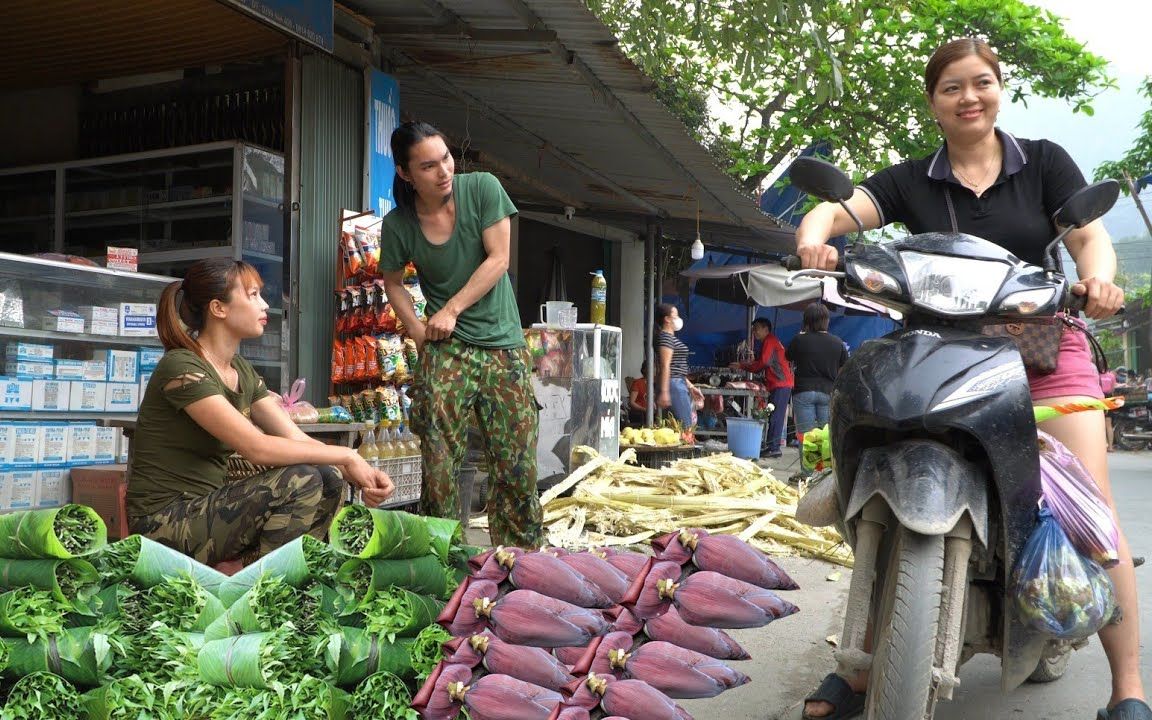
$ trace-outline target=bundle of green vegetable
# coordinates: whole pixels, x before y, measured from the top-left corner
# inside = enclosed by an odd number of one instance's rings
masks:
[[[359,685],[353,694],[348,714],[354,718],[387,718],[391,720],[420,720],[419,714],[411,708],[412,694],[406,683],[400,678],[387,672],[379,672],[370,676]]]
[[[0,594],[0,637],[25,637],[30,642],[37,638],[43,638],[61,632],[64,628],[65,615],[73,609],[71,603],[60,600],[50,591],[34,589],[30,587],[22,587]]]
[[[365,600],[371,599],[377,591],[384,590],[394,586],[405,588],[412,591],[445,599],[449,598],[458,584],[454,571],[445,566],[437,555],[430,554],[419,558],[409,559],[351,559],[344,563],[337,574],[337,587],[349,597]]]
[[[357,607],[357,612],[362,618],[363,627],[371,633],[383,633],[390,641],[397,637],[414,637],[426,627],[434,623],[446,604],[436,599],[401,588],[392,587],[375,594]]]
[[[289,685],[299,682],[306,674],[312,674],[322,666],[322,660],[312,638],[303,635],[290,623],[272,632],[241,635],[205,643],[198,656],[198,667],[203,681],[214,685],[268,689],[276,682]]]
[[[47,671],[38,671],[25,676],[15,683],[0,714],[0,720],[28,720],[41,718],[55,720],[84,720],[86,713],[82,706],[79,693],[71,683],[57,675]]]
[[[151,588],[138,590],[127,584],[115,585],[105,589],[99,595],[101,614],[118,619],[122,634],[130,635],[142,632],[154,623],[159,622],[173,629],[186,632],[202,632],[214,621],[224,613],[224,607],[218,598],[207,591],[189,576],[167,578]]]
[[[145,681],[159,686],[174,682],[193,682],[199,679],[197,667],[198,654],[205,641],[204,634],[190,633],[174,630],[161,623],[155,623],[144,631],[123,640],[126,648],[125,656],[116,669],[120,675],[137,675]]]
[[[446,564],[449,560],[453,548],[464,544],[465,539],[463,526],[458,520],[428,516],[420,516],[428,529],[432,552]]]
[[[127,584],[108,586],[98,594],[97,599],[99,610],[104,619],[99,623],[105,628],[109,627],[110,620],[119,633],[128,636],[140,633],[147,629],[152,623],[144,608],[143,592]],[[77,619],[76,624],[85,625],[90,623]]]
[[[32,559],[55,558],[64,559],[87,555],[106,545],[107,539],[106,526],[98,514],[89,507],[71,504],[47,510],[21,511],[0,515],[0,557],[11,559]]]
[[[334,583],[338,559],[331,547],[316,538],[305,535],[277,549],[222,582],[218,594],[223,603],[229,607],[255,584],[258,579],[265,575],[283,578],[284,582],[291,587],[299,588],[312,581],[330,585]]]
[[[105,681],[119,654],[108,636],[91,627],[68,628],[56,635],[31,641],[24,639],[3,639],[9,654],[8,674],[19,677],[42,671],[54,673],[77,685],[96,686]]]
[[[348,694],[313,676],[307,676],[290,687],[278,683],[269,690],[258,690],[247,688],[230,688],[218,698],[207,717],[211,720],[344,720],[347,716],[347,709],[351,699]]]
[[[390,640],[383,635],[371,633],[359,628],[344,627],[330,635],[326,643],[325,660],[328,670],[328,677],[338,686],[353,686],[375,673],[384,671],[408,679],[415,678],[416,674],[412,661],[412,651],[413,639],[400,639]]]
[[[417,681],[422,682],[430,675],[444,657],[443,644],[452,639],[452,635],[440,625],[433,623],[420,632],[416,637],[410,647],[412,665]]]
[[[99,573],[91,563],[84,559],[63,559],[15,560],[0,559],[0,592],[25,587],[31,587],[52,592],[57,600],[77,606],[84,606],[99,590],[101,586]]]
[[[389,511],[357,505],[347,505],[335,516],[329,531],[330,542],[335,551],[359,558],[403,559],[421,557],[432,552],[429,528],[424,518],[401,511]]]
[[[323,625],[327,631],[335,630],[335,615],[343,605],[342,599],[336,591],[326,586],[311,582],[301,589],[294,588],[279,576],[265,575],[257,580],[254,586],[239,598],[205,630],[205,640],[211,641],[245,633],[270,632],[290,622],[303,634],[312,635],[320,631]]]
[[[91,720],[184,720],[185,716],[178,714],[169,702],[168,689],[149,682],[137,675],[131,675],[114,681],[86,693],[80,698]]]
[[[162,544],[137,534],[106,546],[96,557],[95,561],[105,586],[129,581],[138,588],[149,588],[159,584],[168,578],[191,576],[203,587],[213,594],[217,593],[219,586],[228,577],[214,569]]]

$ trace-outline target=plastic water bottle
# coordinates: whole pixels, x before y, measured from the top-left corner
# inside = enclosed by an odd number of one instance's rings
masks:
[[[591,296],[591,302],[590,321],[594,324],[606,324],[607,283],[602,270],[598,270],[593,273]]]

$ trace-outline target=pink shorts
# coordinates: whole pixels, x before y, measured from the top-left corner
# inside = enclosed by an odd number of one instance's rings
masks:
[[[1100,399],[1104,397],[1100,381],[1099,371],[1094,362],[1088,341],[1083,331],[1067,327],[1063,333],[1055,371],[1046,375],[1028,374],[1029,383],[1033,401],[1037,401],[1057,397],[1087,397]]]

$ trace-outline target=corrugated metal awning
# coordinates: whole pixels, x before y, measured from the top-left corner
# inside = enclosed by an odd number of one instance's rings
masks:
[[[19,0],[4,0],[0,16],[0,89],[36,88],[79,83],[108,78],[247,60],[280,53],[289,40],[282,33],[214,0]]]
[[[566,205],[577,208],[577,214],[641,232],[647,219],[657,219],[668,233],[686,243],[694,238],[699,207],[704,243],[769,252],[793,248],[792,229],[761,212],[753,198],[739,188],[674,115],[653,96],[654,84],[622,53],[610,31],[578,0],[352,0],[342,3],[371,20],[395,64],[404,111],[413,118],[429,121],[449,133],[465,150],[465,170],[484,169],[499,175],[520,205],[556,214]]]

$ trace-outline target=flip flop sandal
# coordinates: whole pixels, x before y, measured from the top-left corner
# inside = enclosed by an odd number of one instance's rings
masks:
[[[846,681],[838,675],[834,673],[826,676],[817,689],[811,696],[805,698],[804,702],[825,702],[833,706],[833,710],[830,714],[822,716],[810,716],[805,712],[802,716],[803,720],[844,720],[855,717],[863,712],[865,705],[865,694],[853,691]],[[1144,720],[1144,717],[1137,717],[1132,720]],[[1119,720],[1127,720],[1122,715]],[[1103,720],[1116,720],[1107,717]]]
[[[1096,720],[1152,720],[1152,710],[1144,701],[1133,698],[1129,698],[1118,703],[1110,709],[1099,709]]]

